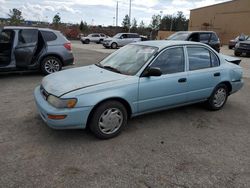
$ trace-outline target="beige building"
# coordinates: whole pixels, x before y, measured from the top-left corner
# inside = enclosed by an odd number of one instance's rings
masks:
[[[227,44],[230,39],[234,38],[240,34],[243,33],[250,36],[250,0],[231,0],[233,1],[226,2],[205,7],[194,9],[190,11],[190,15],[189,28],[190,31],[201,30],[210,30],[214,31],[218,34],[222,44]]]

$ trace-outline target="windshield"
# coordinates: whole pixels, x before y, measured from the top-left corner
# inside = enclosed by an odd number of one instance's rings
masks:
[[[189,34],[190,33],[177,33],[173,34],[166,39],[168,40],[187,40],[187,38]]]
[[[123,74],[130,75],[135,75],[148,60],[157,52],[158,48],[149,46],[137,45],[126,45],[126,46],[118,50],[114,53],[110,55],[98,64],[97,65],[103,68],[116,72]]]
[[[119,33],[114,36],[112,37],[115,38],[120,38],[121,34]]]

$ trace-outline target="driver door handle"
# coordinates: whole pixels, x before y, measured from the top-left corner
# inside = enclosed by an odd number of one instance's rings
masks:
[[[186,82],[188,80],[185,78],[181,78],[177,81],[180,83]]]

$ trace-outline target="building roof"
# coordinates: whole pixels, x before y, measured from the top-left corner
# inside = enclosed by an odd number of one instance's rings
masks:
[[[219,3],[207,6],[196,8],[189,10],[191,11],[205,8],[216,6],[224,4],[232,3],[233,1],[237,1],[235,0],[230,0],[230,1]]]

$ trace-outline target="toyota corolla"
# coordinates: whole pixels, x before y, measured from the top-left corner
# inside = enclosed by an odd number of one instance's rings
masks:
[[[242,74],[242,67],[229,62],[236,59],[218,53],[210,47],[204,44],[185,41],[147,41],[128,45],[118,50],[97,64],[83,67],[71,69],[51,74],[45,77],[40,85],[35,89],[34,94],[39,114],[49,127],[57,129],[72,129],[79,128],[83,129],[87,127],[99,138],[105,139],[114,137],[119,134],[129,118],[147,113],[176,107],[201,102],[205,102],[210,110],[218,110],[222,108],[227,100],[228,96],[241,89],[243,85]]]

